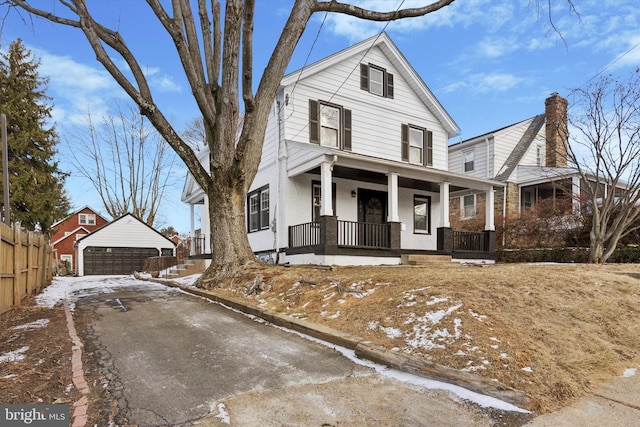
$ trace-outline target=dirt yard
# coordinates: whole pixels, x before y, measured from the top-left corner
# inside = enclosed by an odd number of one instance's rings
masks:
[[[255,269],[250,276],[233,279],[233,286],[221,282],[214,288],[220,293],[245,298],[249,303],[341,330],[392,350],[422,357],[437,363],[472,372],[528,393],[533,400],[537,414],[553,411],[587,394],[600,384],[620,375],[627,369],[640,367],[640,282],[640,265],[510,265],[480,266],[387,267],[339,267],[329,270],[310,267],[272,267]],[[28,301],[25,305],[0,315],[0,402],[7,403],[74,403],[80,396],[71,385],[71,345],[62,308],[41,308]],[[89,382],[94,390],[101,382],[90,349],[86,349],[83,357]],[[103,392],[93,396],[89,411],[111,412],[114,405]],[[75,318],[80,333],[89,321]],[[262,282],[253,280],[259,273]],[[99,415],[90,413],[90,421]]]
[[[620,265],[593,266],[583,265],[504,265],[489,266],[369,267],[340,267],[329,270],[297,267],[259,269],[263,282],[259,289],[253,289],[254,281],[249,278],[234,280],[234,291],[224,284],[216,285],[217,292],[243,298],[255,305],[344,331],[391,350],[425,358],[433,362],[474,373],[528,393],[533,400],[536,414],[553,411],[587,394],[600,384],[623,374],[624,370],[640,367],[640,266]]]

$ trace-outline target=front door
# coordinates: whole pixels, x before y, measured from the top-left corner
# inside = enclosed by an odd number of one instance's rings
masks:
[[[387,193],[373,190],[358,189],[358,237],[359,245],[364,246],[379,246],[381,242],[377,242],[381,239],[380,232],[380,227],[374,226],[377,224],[385,224],[387,215]]]

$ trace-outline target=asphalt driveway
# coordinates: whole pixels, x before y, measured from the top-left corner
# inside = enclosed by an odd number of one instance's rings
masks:
[[[89,319],[83,339],[99,352],[105,382],[101,386],[110,389],[119,399],[118,411],[129,423],[144,426],[171,425],[289,425],[293,426],[374,425],[404,425],[475,426],[496,425],[496,418],[476,406],[459,400],[447,392],[429,390],[380,376],[373,370],[354,363],[336,351],[197,297],[159,285],[135,282],[127,287],[113,288],[110,293],[89,293],[77,301],[77,309],[84,319]]]

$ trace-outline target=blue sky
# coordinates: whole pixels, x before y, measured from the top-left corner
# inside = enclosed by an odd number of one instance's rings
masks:
[[[567,96],[571,89],[582,86],[603,71],[624,77],[640,66],[640,7],[637,0],[573,0],[577,13],[572,12],[566,0],[552,0],[552,11],[547,10],[547,0],[504,0],[457,0],[453,5],[428,16],[386,24],[369,22],[338,15],[314,15],[297,48],[288,70],[292,71],[385,30],[462,130],[462,134],[450,142],[469,138],[525,119],[543,112],[545,98],[553,91]],[[112,101],[127,98],[98,62],[81,32],[39,19],[28,20],[11,13],[4,23],[0,37],[0,50],[19,37],[42,62],[40,73],[50,78],[48,94],[53,98],[53,118],[63,141],[86,114],[89,105],[94,116],[107,111]],[[89,8],[103,25],[118,29],[150,77],[154,98],[179,132],[198,114],[171,41],[142,0],[88,0]],[[254,74],[257,82],[290,11],[292,0],[257,0],[255,31]],[[179,200],[186,168],[180,166],[176,172],[175,186],[167,193],[160,210],[158,228],[171,225],[183,233],[189,230],[188,207]],[[90,205],[100,211],[105,212],[87,181],[73,173],[65,143],[59,146],[62,168],[72,172],[66,186],[75,207]],[[363,6],[381,10],[396,9],[402,0],[351,0]],[[58,12],[65,8],[51,0],[33,2],[42,7],[54,6]],[[402,8],[425,4],[427,0],[405,0]],[[560,35],[549,25],[549,12]]]

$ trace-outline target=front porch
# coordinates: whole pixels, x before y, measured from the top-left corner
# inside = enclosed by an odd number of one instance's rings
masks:
[[[285,251],[287,255],[313,254],[318,255],[338,255],[356,257],[400,257],[407,254],[420,254],[449,255],[454,259],[466,259],[495,260],[495,231],[474,232],[457,231],[447,227],[441,227],[437,229],[437,250],[401,249],[401,222],[389,222],[381,224],[339,220],[336,216],[322,216],[315,222],[311,222],[289,226],[288,231],[288,246]]]

